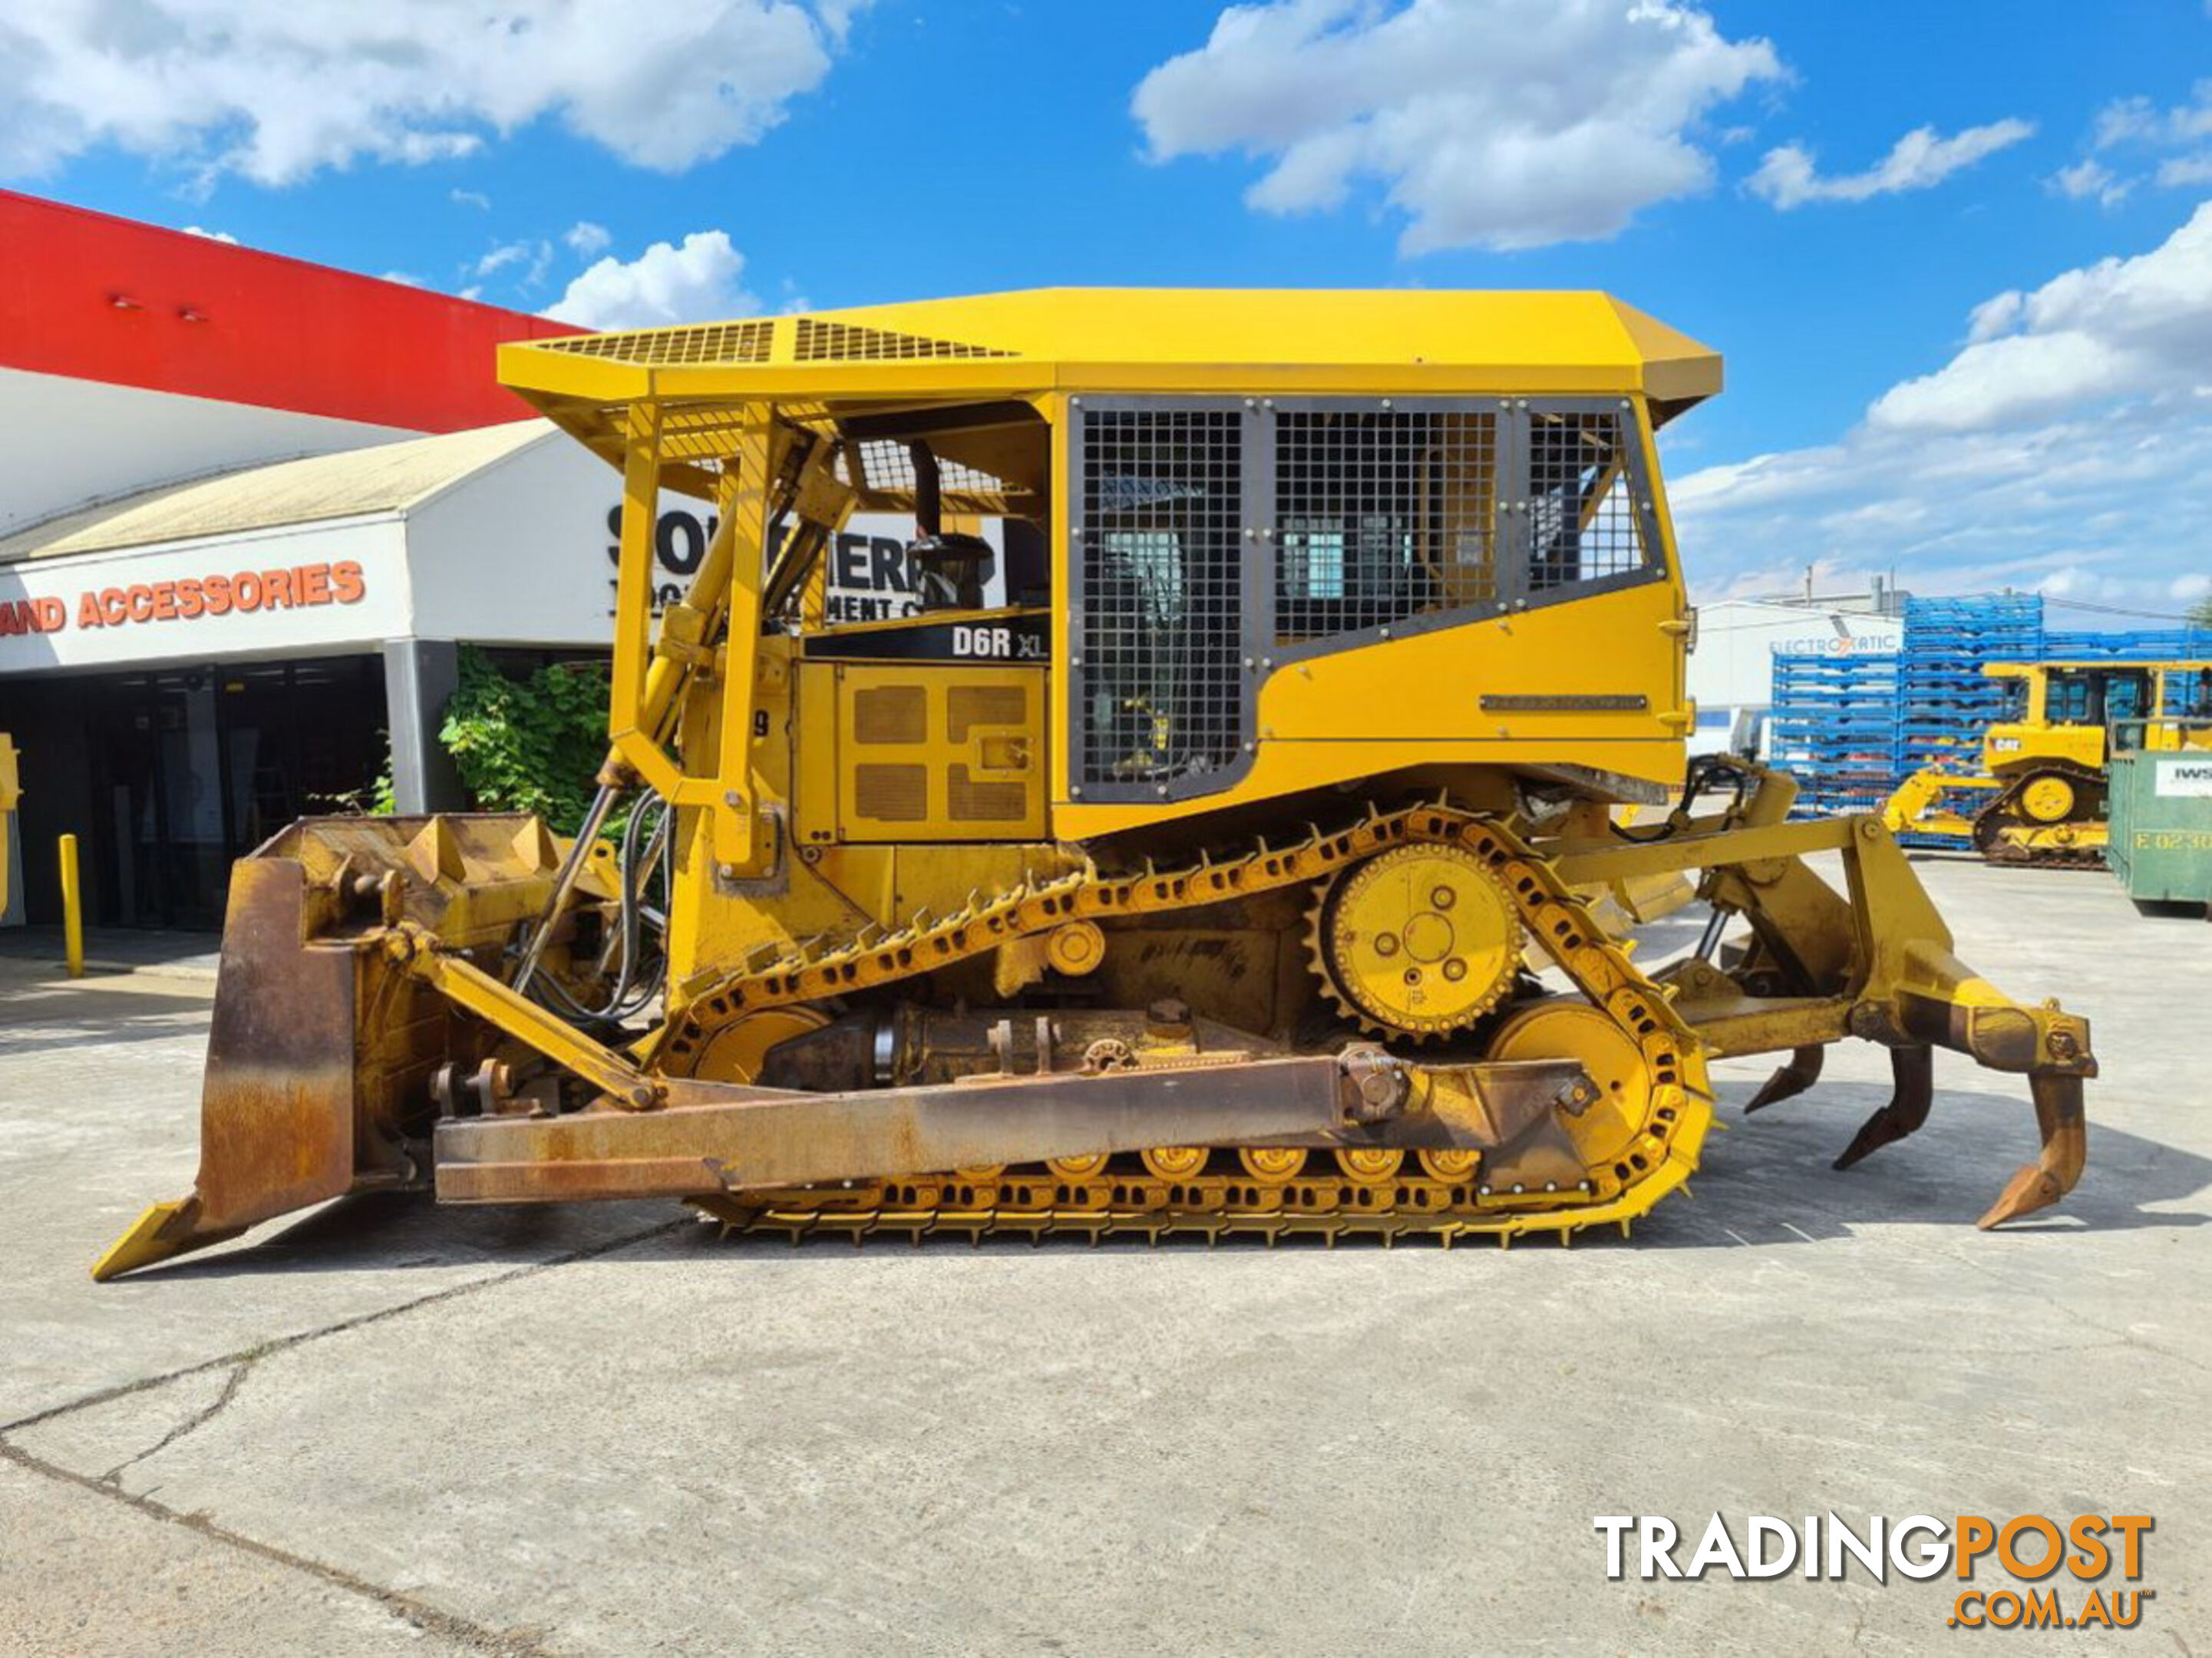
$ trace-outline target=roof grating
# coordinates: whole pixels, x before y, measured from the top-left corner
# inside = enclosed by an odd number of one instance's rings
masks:
[[[641,367],[665,367],[764,363],[769,360],[775,325],[771,319],[578,335],[534,343],[550,349],[615,361]]]

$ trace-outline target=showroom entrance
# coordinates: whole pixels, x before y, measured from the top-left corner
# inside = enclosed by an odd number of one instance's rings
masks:
[[[101,925],[196,929],[221,926],[231,863],[299,815],[346,810],[387,767],[384,674],[379,656],[362,654],[15,681],[9,701],[18,747],[39,759],[45,787],[23,800],[27,845],[51,845],[40,820],[51,816],[86,837],[87,905]],[[43,921],[47,882],[29,883],[30,920]]]

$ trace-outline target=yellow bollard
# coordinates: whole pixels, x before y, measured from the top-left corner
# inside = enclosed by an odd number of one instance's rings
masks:
[[[59,837],[60,873],[64,908],[66,961],[69,977],[82,978],[84,975],[84,957],[77,836],[66,833]]]

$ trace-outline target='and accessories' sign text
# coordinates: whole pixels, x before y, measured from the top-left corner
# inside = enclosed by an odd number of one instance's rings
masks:
[[[60,633],[73,625],[79,629],[126,628],[135,625],[362,602],[368,591],[362,565],[349,560],[261,570],[246,570],[82,590],[73,608],[58,596],[26,597],[0,603],[0,636]]]

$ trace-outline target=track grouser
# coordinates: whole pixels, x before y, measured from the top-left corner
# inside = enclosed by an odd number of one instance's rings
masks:
[[[1856,1035],[1892,1050],[1897,1090],[1844,1150],[1844,1165],[1917,1129],[1929,1109],[1934,1047],[2027,1078],[2041,1145],[1982,1218],[1988,1226],[2056,1201],[2082,1166],[2088,1028],[2053,1004],[2016,1005],[1972,974],[1879,820],[1790,821],[1790,780],[1730,760],[1686,765],[1687,608],[1653,435],[1720,386],[1713,352],[1603,295],[1065,290],[539,341],[503,349],[502,379],[620,473],[623,489],[607,758],[579,835],[511,815],[318,818],[287,829],[234,871],[193,1194],[151,1209],[96,1267],[112,1276],[350,1190],[419,1185],[450,1203],[681,1197],[737,1227],[818,1232],[1512,1236],[1630,1223],[1689,1177],[1711,1121],[1713,1057],[1787,1052],[1756,1108],[1809,1085],[1826,1043]],[[836,600],[835,562],[888,515],[904,540],[911,614],[855,622]],[[684,595],[655,609],[654,522],[668,491],[708,503],[716,528]],[[1712,916],[1697,947],[1647,971],[1627,932],[1691,896]]]

